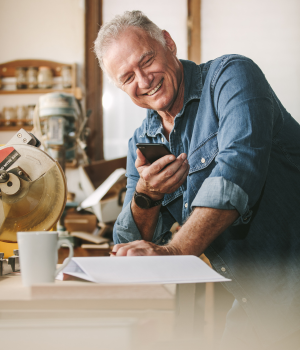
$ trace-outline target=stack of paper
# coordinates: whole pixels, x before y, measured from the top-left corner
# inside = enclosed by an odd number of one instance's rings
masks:
[[[148,284],[157,283],[161,284],[176,283],[176,284],[185,283],[220,282],[230,281],[213,270],[200,259],[194,256],[143,256],[141,257],[83,257],[73,258],[67,266],[58,277],[58,279],[63,279],[63,273],[97,283],[116,284],[130,284],[134,283],[141,284]]]

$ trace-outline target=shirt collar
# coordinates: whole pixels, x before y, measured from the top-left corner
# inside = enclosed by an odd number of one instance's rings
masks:
[[[179,113],[177,114],[175,118],[180,118],[183,114],[186,106],[192,99],[200,99],[202,91],[202,84],[201,67],[195,64],[194,62],[186,60],[180,60],[183,66],[184,74],[184,80],[185,86],[183,107]],[[163,133],[163,129],[159,114],[155,110],[147,109],[147,117],[145,123],[144,122],[143,136],[146,134],[150,137],[155,137],[159,133]]]

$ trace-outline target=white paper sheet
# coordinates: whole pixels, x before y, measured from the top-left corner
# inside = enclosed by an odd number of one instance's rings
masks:
[[[73,258],[69,264],[56,279],[63,279],[62,273],[81,278],[92,282],[110,284],[160,284],[177,283],[175,284],[188,283],[217,282],[231,281],[218,274],[200,259],[194,256],[143,256],[141,257],[85,257]]]

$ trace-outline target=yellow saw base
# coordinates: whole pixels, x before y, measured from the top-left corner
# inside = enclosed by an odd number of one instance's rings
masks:
[[[2,242],[0,240],[0,252],[3,253],[4,253],[4,259],[7,259],[15,254],[12,252],[16,249],[20,249],[18,247],[18,243],[14,243]],[[55,231],[56,229],[56,225],[54,225],[54,227],[49,230],[51,231]]]
[[[1,242],[0,240],[0,252],[4,253],[4,258],[6,259],[14,255],[13,251],[14,249],[18,249],[18,244],[16,243],[11,243]]]

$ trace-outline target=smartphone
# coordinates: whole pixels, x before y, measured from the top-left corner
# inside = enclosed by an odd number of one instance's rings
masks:
[[[137,143],[136,145],[137,147],[142,153],[149,162],[152,163],[164,156],[172,154],[167,147],[163,144],[159,144],[141,143]]]

